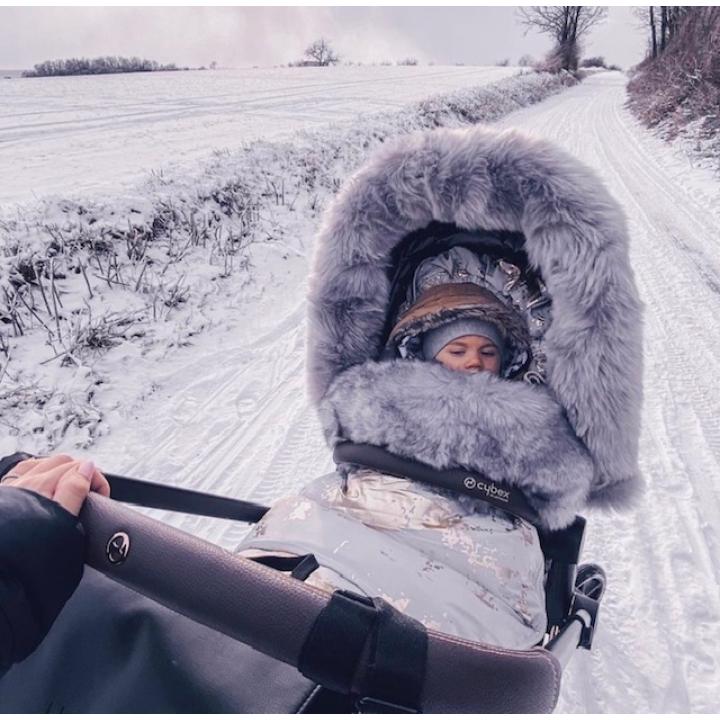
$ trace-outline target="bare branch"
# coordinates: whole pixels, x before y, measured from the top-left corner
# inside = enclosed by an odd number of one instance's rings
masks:
[[[550,35],[558,43],[564,42],[569,39],[579,40],[593,27],[605,19],[608,11],[606,7],[598,6],[530,6],[518,8],[521,24],[545,34]]]
[[[577,69],[580,40],[595,26],[607,17],[607,8],[598,6],[531,6],[518,8],[520,22],[528,28],[532,28],[553,38],[555,46],[544,64],[549,68],[572,70]]]

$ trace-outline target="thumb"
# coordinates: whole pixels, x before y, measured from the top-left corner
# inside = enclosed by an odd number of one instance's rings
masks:
[[[77,516],[89,492],[94,471],[94,464],[90,461],[86,461],[77,466],[77,465],[67,471],[58,481],[53,498],[57,502],[70,513]]]

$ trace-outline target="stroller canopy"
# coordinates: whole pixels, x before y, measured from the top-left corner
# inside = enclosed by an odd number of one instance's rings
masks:
[[[327,214],[318,239],[309,293],[309,387],[331,445],[343,439],[385,446],[393,452],[439,467],[466,466],[523,488],[549,527],[565,526],[584,504],[624,506],[641,486],[637,464],[641,398],[641,308],[628,255],[628,235],[623,212],[593,172],[560,148],[518,132],[481,128],[443,129],[406,136],[382,149],[346,182]],[[440,222],[462,231],[477,231],[509,237],[544,283],[552,299],[552,322],[544,334],[545,385],[538,387],[491,377],[452,377],[436,364],[383,359],[400,247],[410,235]],[[477,429],[473,440],[452,435],[452,420]]]

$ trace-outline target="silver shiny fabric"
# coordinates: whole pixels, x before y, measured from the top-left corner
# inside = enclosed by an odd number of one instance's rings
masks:
[[[319,478],[304,488],[300,494],[278,501],[237,550],[247,556],[270,553],[315,554],[320,566],[305,582],[325,590],[346,589],[383,599],[430,628],[464,638],[512,649],[527,649],[541,640],[546,626],[544,590],[544,561],[535,527],[478,501],[370,470],[358,470],[343,480],[336,472]]]

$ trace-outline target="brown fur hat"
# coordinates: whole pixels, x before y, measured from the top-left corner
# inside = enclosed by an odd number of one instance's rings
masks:
[[[497,327],[506,344],[506,352],[503,361],[503,376],[512,377],[526,366],[530,358],[530,337],[526,322],[520,315],[489,290],[474,283],[448,283],[433,286],[422,292],[414,304],[400,313],[389,336],[388,345],[395,346],[405,357],[420,357],[421,337],[427,331],[458,319],[476,318],[492,324]]]

